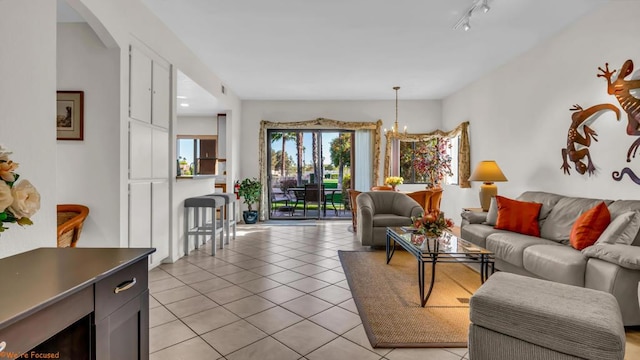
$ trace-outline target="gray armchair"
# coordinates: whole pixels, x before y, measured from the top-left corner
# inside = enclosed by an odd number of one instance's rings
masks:
[[[395,226],[405,226],[412,225],[411,216],[420,216],[424,211],[420,204],[408,196],[402,193],[390,191],[377,191],[375,192],[364,192],[357,196],[356,200],[357,206],[357,237],[363,246],[385,246],[386,242],[386,227]]]

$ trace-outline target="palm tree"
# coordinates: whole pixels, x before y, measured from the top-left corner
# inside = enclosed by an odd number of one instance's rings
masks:
[[[297,160],[297,184],[299,187],[302,183],[303,161],[303,132],[300,131],[296,133]]]
[[[286,175],[286,170],[285,166],[286,162],[286,156],[285,147],[286,141],[294,139],[295,133],[276,132],[272,134],[271,141],[273,143],[279,140],[282,140],[282,149],[281,154],[282,158],[280,162],[281,168],[281,176],[283,179]]]
[[[335,166],[339,168],[338,184],[342,184],[344,171],[344,166],[350,166],[351,156],[351,133],[341,133],[338,137],[334,138],[330,143],[330,155],[332,163]]]
[[[321,181],[320,176],[319,162],[318,155],[318,132],[313,132],[312,135],[312,151],[313,161],[314,177],[316,182]]]

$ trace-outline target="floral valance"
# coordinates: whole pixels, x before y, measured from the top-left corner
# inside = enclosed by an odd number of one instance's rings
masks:
[[[454,129],[450,131],[436,130],[432,132],[420,134],[409,134],[389,132],[386,133],[386,146],[384,166],[384,178],[389,177],[391,168],[391,147],[393,140],[406,141],[422,142],[440,138],[451,138],[459,136],[458,159],[458,183],[460,188],[470,188],[469,175],[470,177],[470,151],[468,129],[469,121],[460,124]]]

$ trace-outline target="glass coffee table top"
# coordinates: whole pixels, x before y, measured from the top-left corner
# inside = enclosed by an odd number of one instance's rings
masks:
[[[398,245],[416,258],[418,265],[418,281],[421,306],[424,307],[432,292],[435,281],[437,263],[478,263],[480,268],[480,282],[484,282],[494,270],[494,257],[492,252],[479,246],[462,239],[449,232],[445,232],[439,237],[429,238],[416,232],[409,227],[386,227],[386,263],[389,264],[395,252]],[[430,279],[428,291],[425,282],[425,264],[431,264]]]
[[[422,236],[409,227],[391,227],[387,229],[391,231],[397,236],[393,239],[408,246],[402,246],[407,250],[414,249],[426,254],[440,253],[449,254],[460,254],[464,255],[471,254],[484,254],[489,255],[494,253],[486,249],[460,238],[449,232],[445,232],[437,239],[425,237],[423,244],[419,245],[412,242],[412,237]]]

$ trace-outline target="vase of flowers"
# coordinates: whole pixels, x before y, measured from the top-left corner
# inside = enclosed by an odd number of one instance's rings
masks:
[[[20,175],[15,172],[20,164],[10,161],[9,157],[12,153],[0,145],[0,227],[0,232],[7,230],[6,223],[16,223],[21,226],[32,225],[30,218],[40,209],[40,195],[34,186],[27,180],[22,180],[18,182]]]
[[[454,225],[453,219],[445,218],[444,213],[437,210],[433,211],[418,217],[412,217],[413,225],[417,231],[412,238],[412,243],[417,246],[423,246],[426,241],[430,239],[436,239],[440,237],[444,231],[450,230]]]
[[[392,176],[385,178],[385,184],[392,186],[393,190],[396,191],[397,184],[398,185],[403,184],[404,180],[403,177]]]
[[[453,175],[451,164],[452,159],[448,152],[451,147],[450,142],[448,138],[436,138],[431,141],[418,143],[416,146],[413,164],[417,177],[422,178],[428,184],[427,187],[440,187],[445,177]]]

